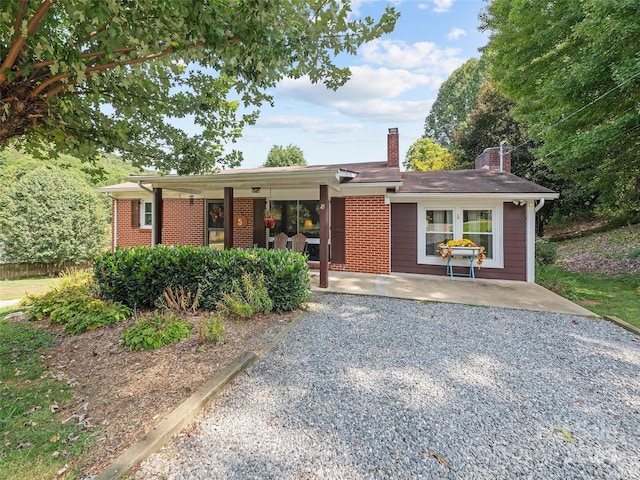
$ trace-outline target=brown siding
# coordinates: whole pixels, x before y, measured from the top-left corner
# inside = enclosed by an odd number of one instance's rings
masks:
[[[391,266],[392,272],[438,275],[446,275],[445,264],[440,265],[425,265],[417,263],[417,204],[411,204],[393,203],[391,212]],[[526,281],[526,207],[516,207],[512,202],[505,202],[503,206],[503,229],[504,269],[488,268],[475,268],[476,278],[518,280]],[[457,273],[466,273],[468,269],[453,269]]]

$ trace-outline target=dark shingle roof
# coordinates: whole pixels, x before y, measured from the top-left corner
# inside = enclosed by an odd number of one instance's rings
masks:
[[[401,173],[403,184],[398,193],[520,193],[553,194],[553,191],[510,173],[485,170],[456,170],[452,171],[406,172]]]

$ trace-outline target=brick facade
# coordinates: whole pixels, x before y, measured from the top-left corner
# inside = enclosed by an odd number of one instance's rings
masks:
[[[168,198],[163,200],[163,214],[162,237],[162,243],[168,245],[179,245],[204,246],[204,199],[180,199]]]
[[[138,199],[119,199],[112,201],[112,211],[117,213],[117,217],[113,214],[112,225],[112,245],[116,245],[123,248],[142,245],[151,246],[151,228],[139,228],[139,221],[137,226],[132,226],[132,202],[138,202]],[[117,228],[114,224],[117,220]],[[117,233],[117,239],[113,238]],[[117,200],[117,207],[114,205]]]
[[[233,248],[252,248],[254,243],[253,236],[253,198],[234,198],[233,204],[234,214],[234,218],[242,218],[243,225],[238,225],[234,223],[233,236]]]
[[[351,272],[385,274],[390,274],[390,205],[385,204],[385,199],[383,195],[373,196],[354,196],[345,198],[345,257],[346,261],[344,265],[331,265],[331,269]]]

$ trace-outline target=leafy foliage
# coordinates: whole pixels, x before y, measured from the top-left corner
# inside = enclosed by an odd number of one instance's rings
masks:
[[[432,140],[428,138],[420,138],[413,143],[408,150],[403,165],[407,170],[422,171],[447,170],[453,169],[454,165],[454,158],[450,151],[440,146]]]
[[[566,2],[493,0],[483,17],[484,26],[491,34],[487,50],[491,60],[490,72],[499,86],[517,105],[513,116],[527,126],[527,134],[540,145],[537,154],[549,167],[553,174],[580,186],[586,197],[593,196],[601,207],[628,212],[631,217],[640,217],[640,111],[637,107],[640,100],[640,24],[638,20],[638,4],[636,0],[590,0],[579,2]]]
[[[543,239],[537,239],[535,245],[535,261],[540,265],[553,265],[558,259],[558,249],[557,244]]]
[[[189,337],[192,328],[192,324],[186,321],[181,321],[174,314],[165,315],[156,313],[151,317],[142,318],[131,327],[124,332],[122,342],[124,346],[128,346],[131,351],[138,350],[155,350],[165,345],[170,344]]]
[[[3,246],[3,254],[6,260],[17,262],[40,262],[45,263],[84,262],[94,257],[105,245],[106,214],[103,202],[84,180],[73,173],[42,167],[23,176],[5,191],[0,200],[0,242]]]
[[[301,166],[307,165],[303,152],[300,147],[290,144],[286,147],[278,145],[274,145],[269,152],[266,161],[262,166],[265,167]]]
[[[125,320],[131,316],[133,312],[130,308],[117,302],[102,300],[91,293],[91,280],[88,274],[82,273],[72,273],[63,278],[59,287],[53,288],[44,294],[28,296],[26,300],[27,316],[30,320],[41,320],[48,317],[51,323],[64,325],[64,332],[72,334],[76,334]]]
[[[104,253],[95,259],[93,268],[97,291],[103,297],[141,308],[152,307],[167,287],[181,286],[185,291],[200,292],[200,307],[213,310],[223,293],[233,291],[234,282],[242,278],[243,274],[258,275],[262,273],[275,311],[286,311],[296,309],[309,298],[310,283],[305,255],[285,250],[278,251],[261,249],[239,250],[217,250],[204,247],[192,247],[188,246],[170,247],[161,245],[154,247],[137,247]]]
[[[296,0],[222,2],[214,1],[136,0],[134,9],[129,2],[98,2],[91,0],[64,2],[28,0],[4,2],[0,17],[0,88],[2,92],[0,145],[12,140],[32,151],[47,148],[85,158],[93,158],[97,150],[118,151],[137,165],[152,165],[161,171],[175,170],[179,173],[211,171],[217,163],[232,166],[238,164],[242,156],[236,150],[226,153],[225,147],[240,137],[244,125],[255,121],[257,112],[239,113],[241,108],[272,101],[266,91],[284,77],[308,77],[312,83],[321,82],[335,90],[349,78],[349,69],[336,66],[332,58],[341,53],[355,54],[360,45],[393,30],[398,14],[389,7],[377,23],[373,18],[352,18],[351,1],[326,0],[319,2]],[[199,133],[191,135],[167,122],[167,117],[182,118],[191,115]]]
[[[215,314],[206,316],[200,321],[199,342],[202,347],[208,342],[215,344],[220,343],[225,344],[226,340],[224,336],[224,332],[225,328],[222,320],[222,316],[220,312],[216,312]]]
[[[437,98],[433,104],[429,113],[425,120],[425,130],[424,137],[431,139],[442,147],[452,149],[454,144],[453,132],[466,120],[468,114],[476,104],[476,98],[480,88],[486,78],[486,66],[485,61],[481,59],[471,58],[460,67],[454,71],[446,81],[440,87]]]
[[[245,318],[250,318],[255,314],[260,312],[269,313],[273,307],[273,303],[270,298],[263,274],[255,276],[244,272],[240,281],[233,279],[232,284],[232,289],[228,292],[223,292],[222,297],[216,304],[217,310],[226,316]]]

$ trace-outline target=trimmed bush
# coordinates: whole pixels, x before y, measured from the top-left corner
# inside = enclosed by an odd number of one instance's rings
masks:
[[[94,276],[98,295],[127,304],[132,307],[151,308],[167,288],[180,288],[190,292],[200,291],[200,304],[202,308],[213,310],[223,294],[233,292],[234,282],[240,281],[245,273],[255,278],[262,274],[270,297],[273,302],[273,310],[278,312],[293,310],[309,299],[310,283],[305,255],[285,250],[250,249],[246,250],[219,250],[202,247],[179,246],[173,247],[162,246],[152,247],[135,247],[102,254],[94,262]]]
[[[553,243],[543,239],[537,239],[535,245],[535,259],[538,264],[543,265],[553,265],[557,261],[558,257],[558,248],[556,243]]]

